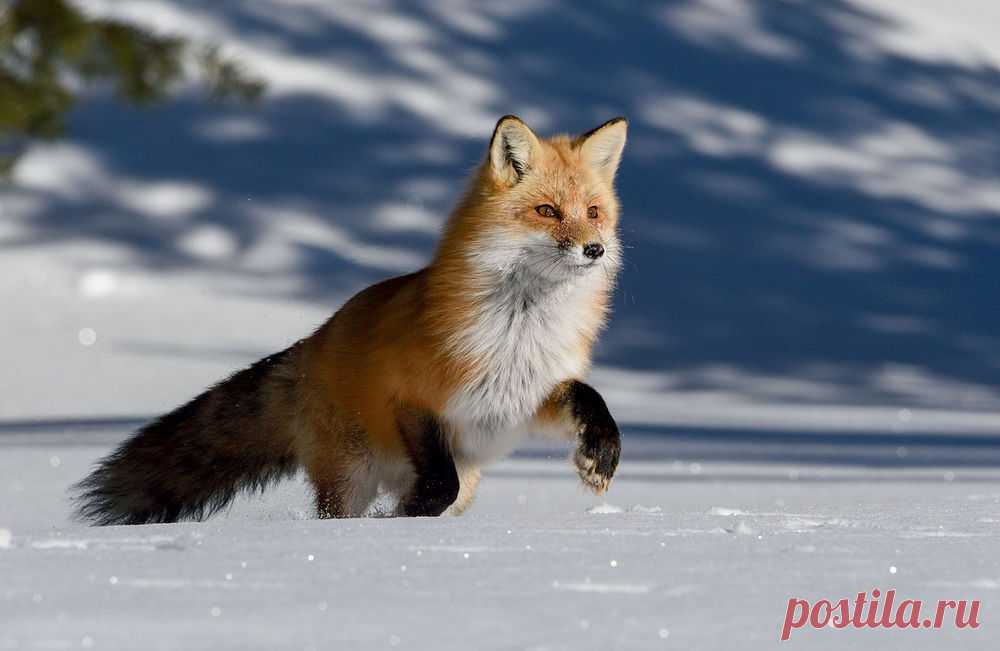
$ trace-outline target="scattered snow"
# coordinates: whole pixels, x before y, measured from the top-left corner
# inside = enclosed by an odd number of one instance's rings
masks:
[[[553,587],[559,590],[582,592],[633,594],[644,594],[648,593],[652,590],[652,586],[640,584],[593,583],[595,582],[571,583],[562,583],[554,580]]]
[[[721,516],[725,517],[734,516],[743,516],[750,515],[749,513],[740,509],[725,507],[716,507],[709,508],[708,515]]]
[[[639,504],[632,506],[628,509],[630,513],[649,514],[661,514],[664,510],[658,506],[646,506]]]
[[[97,332],[92,328],[86,327],[79,330],[77,337],[80,344],[87,347],[94,345],[97,340]]]
[[[740,535],[745,535],[749,536],[753,535],[757,535],[757,530],[752,527],[745,521],[741,520],[730,532]]]
[[[64,549],[69,550],[86,550],[90,548],[104,549],[109,548],[137,551],[178,550],[185,548],[182,537],[154,535],[147,537],[97,538],[57,538],[34,540],[29,544],[34,549],[52,550]]]
[[[627,512],[637,514],[658,514],[662,513],[662,508],[658,506],[645,506],[640,504],[634,505],[625,509],[621,507],[604,502],[598,505],[593,506],[587,509],[587,514],[619,514]]]
[[[997,535],[990,532],[981,532],[977,533],[958,531],[930,530],[917,530],[902,531],[898,535],[903,538],[965,538],[982,536],[991,537]]]
[[[587,513],[592,514],[616,514],[623,513],[623,508],[609,504],[605,502],[587,509]]]

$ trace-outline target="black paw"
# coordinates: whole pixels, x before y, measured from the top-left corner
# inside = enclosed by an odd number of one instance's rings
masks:
[[[579,443],[573,457],[579,475],[585,486],[598,495],[603,494],[609,488],[620,458],[621,438],[617,426],[609,416],[606,421],[599,424],[592,423],[584,426],[579,438]]]

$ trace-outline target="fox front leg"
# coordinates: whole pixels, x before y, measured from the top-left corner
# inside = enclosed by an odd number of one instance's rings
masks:
[[[446,441],[442,425],[434,415],[416,410],[401,409],[397,415],[397,421],[415,476],[414,483],[402,498],[397,508],[399,514],[405,516],[439,516],[459,498],[460,482],[454,459]]]
[[[561,383],[550,395],[540,410],[536,419],[543,428],[550,429],[554,426],[565,436],[577,438],[577,446],[572,458],[584,485],[597,494],[603,494],[610,485],[620,458],[621,442],[620,432],[601,395],[591,386],[576,380]]]

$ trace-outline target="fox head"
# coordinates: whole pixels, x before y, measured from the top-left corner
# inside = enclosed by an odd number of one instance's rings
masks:
[[[617,270],[621,255],[617,232],[619,205],[614,189],[614,179],[626,140],[627,121],[619,116],[576,138],[562,135],[541,139],[517,116],[505,116],[497,123],[484,161],[465,200],[453,218],[445,241],[458,239],[467,257],[480,271],[523,275],[541,280],[560,281],[596,273],[610,279]]]

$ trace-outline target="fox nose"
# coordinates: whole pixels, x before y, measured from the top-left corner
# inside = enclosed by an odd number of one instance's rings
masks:
[[[605,251],[604,247],[598,243],[590,243],[583,246],[583,254],[587,257],[593,260],[596,260],[604,255]]]

